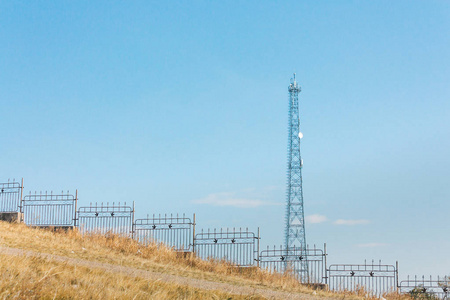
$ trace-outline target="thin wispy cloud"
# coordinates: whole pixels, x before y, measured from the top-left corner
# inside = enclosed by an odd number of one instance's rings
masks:
[[[212,193],[203,198],[194,200],[193,199],[192,203],[197,204],[206,204],[216,206],[229,206],[241,208],[253,208],[262,206],[279,205],[283,205],[280,203],[260,200],[260,199],[244,197],[239,197],[234,193]]]
[[[335,225],[347,225],[351,226],[358,225],[362,225],[369,224],[370,222],[369,220],[363,219],[347,220],[343,219],[339,219],[334,222]]]
[[[306,223],[312,224],[316,224],[326,222],[328,220],[326,216],[318,214],[314,214],[305,217]]]
[[[366,248],[370,248],[379,247],[386,246],[389,244],[381,243],[368,243],[364,244],[360,244],[356,245],[359,247]]]

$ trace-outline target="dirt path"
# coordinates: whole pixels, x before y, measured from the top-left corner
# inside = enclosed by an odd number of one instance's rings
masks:
[[[239,295],[257,295],[262,296],[268,299],[296,299],[311,300],[320,298],[308,294],[292,293],[272,290],[261,288],[255,288],[243,286],[238,286],[228,283],[223,283],[173,275],[128,267],[92,261],[74,258],[31,251],[14,248],[4,247],[0,247],[0,253],[10,255],[19,256],[23,255],[30,256],[36,256],[60,262],[91,268],[96,268],[115,273],[121,273],[130,276],[143,278],[155,281],[159,281],[184,285],[205,290],[218,290]]]

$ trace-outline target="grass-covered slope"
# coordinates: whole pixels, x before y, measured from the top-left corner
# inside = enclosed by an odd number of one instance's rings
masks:
[[[13,224],[0,222],[0,297],[8,299],[50,298],[55,299],[67,298],[102,299],[246,299],[284,298],[303,299],[318,297],[340,297],[337,295],[322,291],[314,291],[300,284],[292,278],[266,272],[257,268],[240,269],[223,262],[201,260],[192,255],[185,257],[179,255],[170,249],[156,245],[144,246],[130,239],[113,236],[94,235],[90,236],[81,236],[77,231],[59,232],[29,228],[22,224]],[[8,252],[4,249],[23,249],[28,255],[16,250]],[[52,254],[38,256],[38,253]],[[119,265],[121,269],[113,268]]]

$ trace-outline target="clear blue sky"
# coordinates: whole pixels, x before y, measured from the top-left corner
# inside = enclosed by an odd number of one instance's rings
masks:
[[[287,86],[295,71],[301,86],[302,147],[305,211],[308,218],[307,239],[310,244],[328,242],[330,263],[359,263],[366,259],[381,259],[387,263],[400,262],[400,275],[415,274],[448,275],[450,270],[449,212],[450,208],[450,1],[440,1],[183,1],[0,1],[0,73],[1,179],[25,177],[25,190],[79,190],[80,205],[92,202],[135,201],[138,218],[150,213],[197,213],[198,228],[242,227],[261,228],[263,246],[283,243],[284,228],[288,100]]]

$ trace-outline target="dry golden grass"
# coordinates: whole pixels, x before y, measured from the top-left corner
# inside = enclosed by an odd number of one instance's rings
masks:
[[[223,261],[201,260],[193,255],[181,256],[174,251],[161,245],[153,245],[145,246],[131,239],[115,236],[93,235],[81,236],[77,230],[65,232],[29,228],[22,224],[13,224],[0,222],[0,246],[16,248],[111,264],[173,275],[231,284],[235,286],[241,286],[259,288],[281,291],[296,292],[330,298],[342,298],[342,294],[337,294],[324,291],[315,291],[301,284],[291,277],[278,274],[273,274],[257,268],[237,268]],[[86,282],[92,282],[93,291],[84,291],[87,298],[95,298],[95,290],[107,284],[106,290],[111,289],[111,298],[122,296],[127,297],[131,295],[147,295],[142,297],[154,297],[144,287],[147,281],[121,275],[122,285],[116,282],[111,276],[100,270],[89,270],[85,268],[79,268],[80,274],[93,274],[98,271],[103,274],[98,281],[94,280],[97,275],[87,275]],[[227,295],[212,296],[211,292],[201,291],[186,287],[172,286],[168,292],[177,289],[181,296],[175,298],[172,294],[161,294],[160,299],[166,298],[201,299],[198,293],[203,293],[211,299],[217,298],[221,299]],[[55,268],[50,274],[61,272],[57,277],[48,276],[42,281],[53,280],[63,276],[68,276],[60,288],[67,291],[69,299],[81,289],[79,284],[76,289],[67,283],[72,272],[65,273],[64,268],[56,262],[52,262]],[[37,278],[50,269],[44,269],[38,272],[39,268],[44,268],[34,259],[26,258],[33,261],[35,266],[27,270]],[[158,283],[156,285],[162,293],[168,288],[168,284]],[[344,298],[361,298],[353,293],[347,293]],[[15,272],[19,272],[21,268],[16,268]],[[130,288],[135,282],[136,288]],[[24,287],[21,291],[26,291],[28,287]],[[7,288],[2,286],[2,292]],[[8,265],[1,265],[2,269]],[[54,288],[50,291],[55,292]]]
[[[217,291],[207,291],[179,285],[146,280],[138,277],[132,277],[116,274],[99,269],[74,266],[37,257],[0,255],[0,298],[5,299],[122,299],[251,299],[247,297]],[[263,299],[258,297],[250,297],[253,299]]]

